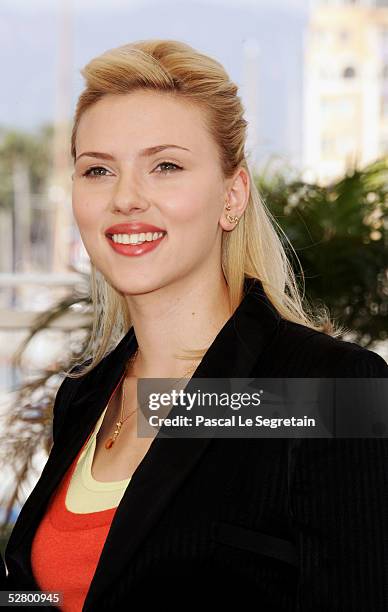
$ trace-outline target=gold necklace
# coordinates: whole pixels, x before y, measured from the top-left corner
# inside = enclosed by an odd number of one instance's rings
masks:
[[[120,415],[120,419],[116,423],[116,427],[114,431],[112,436],[107,439],[104,446],[108,450],[110,450],[114,444],[121,430],[123,423],[131,416],[137,411],[137,407],[128,415],[123,419],[124,412],[125,396],[125,381],[126,375],[130,367],[134,362],[136,358],[138,353],[138,349],[137,349],[126,368],[122,385],[122,397]],[[185,378],[195,367],[194,366],[184,373],[183,377],[179,379],[175,379],[174,382],[179,382]]]

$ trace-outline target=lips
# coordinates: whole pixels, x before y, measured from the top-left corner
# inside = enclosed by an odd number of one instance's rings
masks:
[[[118,224],[111,226],[105,230],[105,235],[110,236],[114,234],[132,234],[152,232],[162,232],[167,233],[164,229],[150,224],[138,222],[132,222],[130,223],[126,223]]]
[[[111,226],[105,230],[105,234],[108,244],[114,251],[120,255],[128,257],[138,257],[150,253],[159,247],[162,241],[166,238],[167,232],[162,228],[150,224],[138,222],[133,222],[129,223],[124,223]],[[128,237],[125,242],[118,241],[114,237],[114,235],[125,235],[142,234],[143,242],[129,243]]]

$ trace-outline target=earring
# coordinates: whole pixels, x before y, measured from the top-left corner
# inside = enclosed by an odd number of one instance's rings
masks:
[[[239,220],[239,217],[235,216],[234,217],[226,213],[227,220],[231,223],[235,223],[237,224]],[[227,210],[231,210],[231,207],[228,201],[226,200],[227,203],[225,207]]]

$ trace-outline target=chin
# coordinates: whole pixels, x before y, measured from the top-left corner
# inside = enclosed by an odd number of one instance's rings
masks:
[[[158,282],[154,281],[153,283],[150,279],[132,279],[134,280],[126,279],[125,281],[116,279],[109,279],[108,281],[111,286],[118,292],[124,296],[139,295],[145,294],[156,290],[161,287],[160,281]]]

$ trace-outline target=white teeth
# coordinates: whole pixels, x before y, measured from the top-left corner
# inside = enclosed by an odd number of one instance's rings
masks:
[[[113,234],[112,237],[113,242],[121,244],[131,244],[133,245],[142,243],[146,241],[152,241],[158,239],[163,236],[163,232],[146,232],[148,233],[132,234]]]

